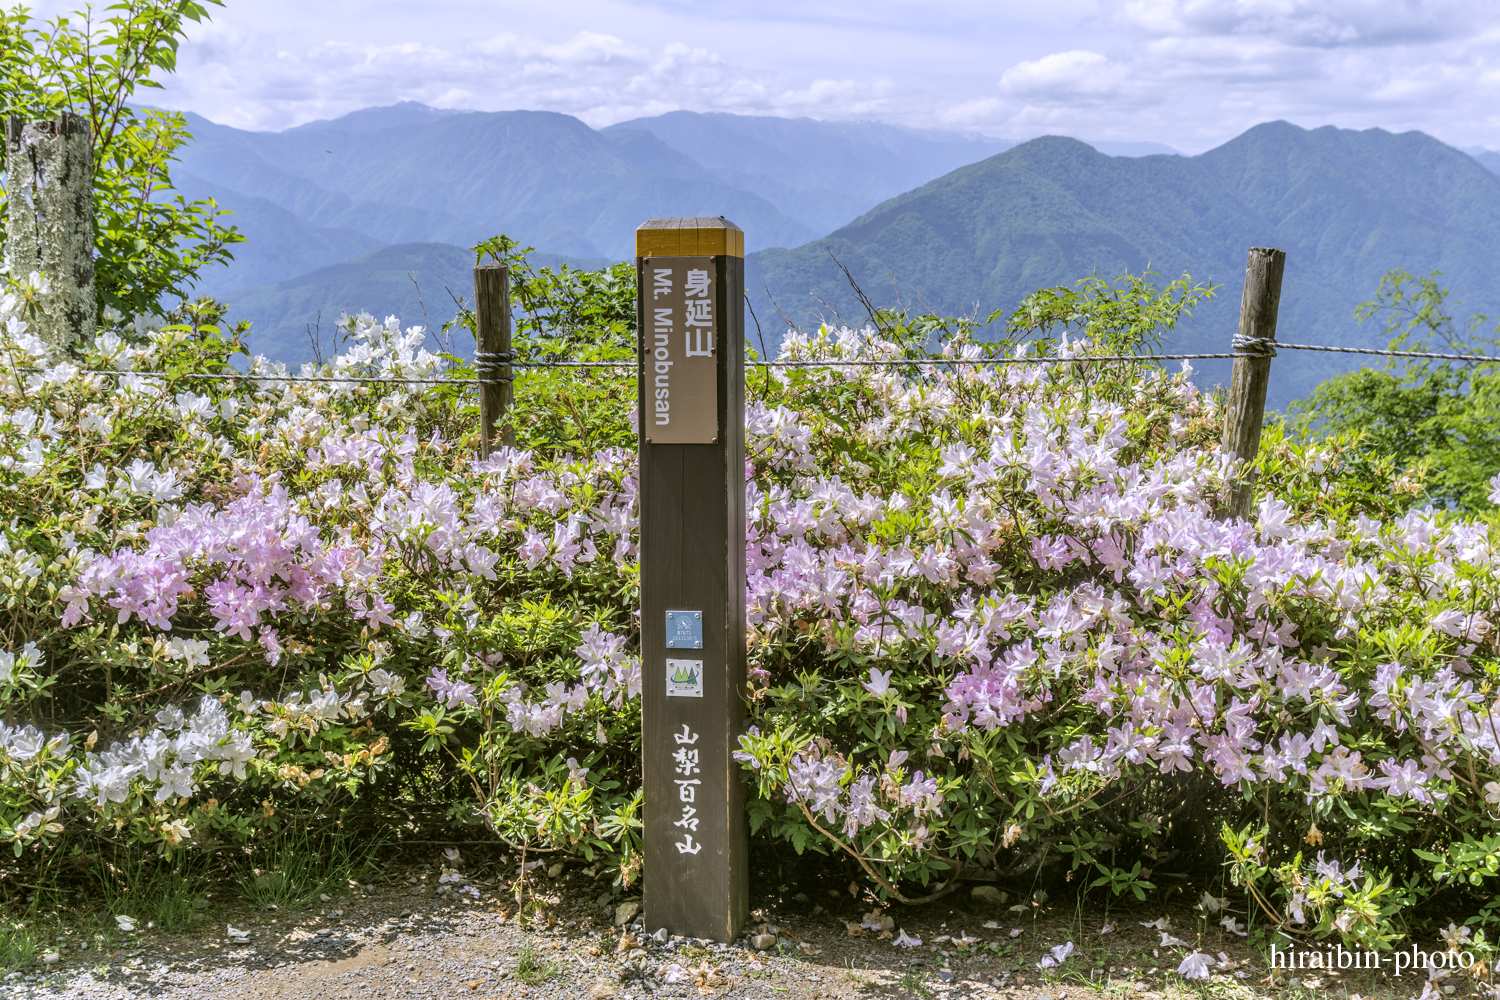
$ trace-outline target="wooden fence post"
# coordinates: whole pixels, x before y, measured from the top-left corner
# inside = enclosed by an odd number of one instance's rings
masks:
[[[1277,249],[1250,248],[1248,256],[1238,329],[1234,342],[1234,358],[1226,409],[1222,450],[1249,463],[1257,457],[1262,428],[1275,337],[1286,252]],[[1229,492],[1224,511],[1225,516],[1249,519],[1252,507],[1253,483],[1248,477]]]
[[[726,219],[703,217],[649,220],[636,231],[638,281],[640,514],[644,915],[647,930],[731,942],[742,930],[748,911],[748,833],[740,768],[733,756],[741,730],[745,681],[745,471],[743,409],[743,233]]]
[[[69,111],[56,119],[32,123],[10,116],[5,124],[8,215],[5,243],[5,261],[13,278],[25,279],[33,270],[44,274],[50,290],[39,298],[39,312],[31,328],[48,347],[65,348],[94,336],[97,320],[94,262],[93,166],[89,119]]]
[[[476,371],[480,379],[479,392],[481,437],[480,458],[488,458],[494,448],[495,424],[507,414],[513,402],[511,339],[512,322],[509,298],[508,267],[492,262],[475,266],[474,273],[476,320]],[[501,442],[508,447],[515,447],[514,428],[505,427]]]

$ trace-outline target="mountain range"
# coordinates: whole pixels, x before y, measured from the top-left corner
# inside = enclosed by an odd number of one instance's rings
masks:
[[[1356,305],[1373,297],[1383,274],[1396,267],[1423,274],[1440,269],[1462,312],[1500,313],[1500,177],[1464,153],[1419,132],[1351,131],[1271,122],[1198,156],[1108,157],[1071,138],[1043,137],[962,169],[882,204],[825,237],[798,248],[764,250],[747,260],[747,288],[761,317],[777,308],[799,326],[836,315],[859,322],[866,316],[833,254],[879,306],[900,299],[948,315],[1014,306],[1027,292],[1095,273],[1107,277],[1153,269],[1166,280],[1185,274],[1220,285],[1221,292],[1168,339],[1172,347],[1187,354],[1226,351],[1236,325],[1246,254],[1250,246],[1274,246],[1288,251],[1278,334],[1283,341],[1341,346],[1384,346],[1352,319]],[[1270,394],[1275,406],[1307,394],[1319,380],[1361,362],[1346,355],[1284,352]],[[1228,362],[1195,363],[1209,382],[1226,380]]]
[[[1014,145],[1007,141],[947,132],[923,132],[875,123],[842,123],[679,112],[595,130],[571,116],[547,112],[446,112],[409,102],[274,132],[243,131],[187,115],[194,138],[172,171],[177,188],[191,197],[212,197],[236,213],[235,223],[251,237],[230,270],[207,276],[206,291],[221,293],[296,276],[308,262],[335,264],[381,245],[431,241],[469,246],[500,231],[551,253],[622,258],[631,252],[632,229],[648,215],[692,214],[705,203],[737,221],[749,234],[750,248],[798,245],[829,231],[892,196]]]
[[[1169,279],[1185,273],[1220,285],[1220,294],[1170,337],[1171,346],[1193,352],[1223,351],[1233,328],[1246,247],[1271,244],[1289,251],[1281,338],[1344,345],[1374,343],[1351,317],[1388,269],[1440,270],[1465,307],[1495,313],[1500,301],[1490,282],[1500,256],[1500,154],[1475,149],[1473,157],[1418,132],[1352,131],[1267,123],[1197,157],[1145,143],[1109,145],[1048,136],[1025,143],[886,125],[675,112],[595,130],[564,114],[453,112],[408,102],[272,133],[242,131],[189,116],[196,137],[173,172],[180,191],[219,200],[249,237],[231,267],[210,272],[201,287],[256,323],[258,349],[291,361],[308,355],[308,328],[348,308],[440,323],[469,284],[473,242],[501,231],[547,252],[546,260],[588,267],[629,256],[633,227],[651,215],[722,214],[747,232],[747,288],[770,347],[779,339],[778,311],[800,327],[835,316],[859,323],[865,316],[834,255],[879,306],[898,301],[947,313],[1005,310],[1038,287],[1150,269]],[[1301,355],[1273,385],[1273,403],[1286,401],[1350,362],[1332,355]],[[1201,364],[1205,380],[1220,380],[1227,365]]]

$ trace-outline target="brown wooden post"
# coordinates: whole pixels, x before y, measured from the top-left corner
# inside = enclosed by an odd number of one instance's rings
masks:
[[[723,218],[651,219],[637,230],[639,382],[641,660],[643,677],[644,907],[645,929],[729,942],[741,932],[748,910],[748,835],[741,769],[732,756],[741,732],[745,678],[745,568],[743,382],[743,232]]]
[[[49,290],[40,297],[32,329],[48,347],[65,348],[95,335],[97,316],[94,257],[93,167],[90,124],[86,117],[66,111],[55,119],[31,123],[12,116],[5,123],[8,216],[5,238],[5,262],[13,278],[24,279],[33,271],[44,274]]]
[[[1250,248],[1248,256],[1233,366],[1227,400],[1222,451],[1252,463],[1258,454],[1272,359],[1285,261],[1285,252],[1277,249]],[[1226,497],[1225,516],[1249,519],[1252,507],[1253,482],[1247,477]]]
[[[488,458],[494,446],[495,424],[504,418],[513,404],[513,389],[511,361],[511,315],[509,298],[508,267],[495,263],[485,263],[474,268],[476,319],[476,371],[481,381],[479,388],[481,439],[480,458]],[[514,428],[505,427],[501,441],[505,446],[514,447]]]

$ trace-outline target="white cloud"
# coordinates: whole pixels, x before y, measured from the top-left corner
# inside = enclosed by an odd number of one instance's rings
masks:
[[[1490,0],[1048,0],[936,0],[918,5],[905,0],[595,0],[519,5],[480,0],[320,0],[229,0],[209,24],[194,30],[163,101],[241,127],[277,128],[400,100],[483,110],[528,108],[572,113],[594,126],[680,108],[830,118],[875,118],[913,125],[973,129],[1020,139],[1050,131],[1104,139],[1161,141],[1192,152],[1217,144],[1261,121],[1283,117],[1304,125],[1422,129],[1458,145],[1500,147],[1500,49],[1500,5]],[[46,14],[83,0],[38,0]]]
[[[1103,54],[1085,50],[1073,50],[1045,56],[1037,60],[1022,62],[1005,71],[998,86],[1006,95],[1022,100],[1052,103],[1101,102],[1120,92],[1129,72],[1127,67],[1113,62]]]
[[[653,48],[603,33],[583,30],[555,42],[508,33],[454,46],[415,42],[380,45],[328,40],[297,49],[276,36],[254,35],[231,26],[209,25],[183,53],[179,77],[168,86],[168,101],[227,124],[253,128],[279,128],[317,118],[333,117],[363,107],[411,99],[439,107],[552,110],[572,114],[595,126],[679,108],[840,117],[851,109],[880,112],[881,95],[892,90],[889,81],[821,76],[799,80],[733,63],[720,53],[672,41]]]
[[[1156,138],[1188,150],[1208,148],[1266,119],[1285,118],[1307,125],[1424,130],[1457,144],[1500,146],[1500,14],[1500,5],[1444,0],[1131,0],[1102,5],[1094,22],[1113,31],[1113,43],[1086,50],[1074,48],[1015,63],[998,77],[995,98],[972,100],[946,119],[956,124],[1024,135],[1046,126],[1102,138]]]
[[[1317,47],[1370,46],[1423,43],[1465,35],[1466,13],[1477,5],[1446,0],[1206,0],[1129,0],[1120,6],[1114,20],[1125,26],[1161,36],[1272,36],[1290,45]]]

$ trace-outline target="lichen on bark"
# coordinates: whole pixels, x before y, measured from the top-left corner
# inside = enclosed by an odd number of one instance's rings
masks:
[[[12,275],[24,276],[36,270],[46,276],[49,290],[38,299],[39,311],[32,321],[32,328],[47,345],[63,349],[95,333],[97,306],[95,289],[92,184],[92,155],[88,120],[80,115],[65,112],[58,118],[35,123],[10,117],[5,126],[8,211],[5,239],[5,262]]]

